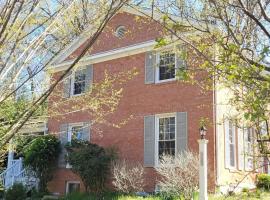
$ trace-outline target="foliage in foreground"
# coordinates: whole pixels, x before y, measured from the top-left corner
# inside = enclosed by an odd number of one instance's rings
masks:
[[[126,195],[118,193],[114,193],[106,192],[101,195],[101,199],[106,200],[133,200],[142,199],[141,197],[130,195]],[[96,200],[96,196],[95,194],[79,193],[72,193],[61,199],[62,200]],[[162,200],[162,198],[157,196],[148,196],[150,197],[143,198],[144,200]]]
[[[15,184],[5,192],[5,200],[22,200],[26,199],[27,195],[27,192],[25,187],[20,183],[16,184]]]
[[[160,175],[161,179],[158,184],[160,188],[161,193],[162,193],[167,197],[174,196],[178,196],[178,197],[182,196],[186,199],[191,199],[194,192],[198,189],[199,165],[199,156],[193,152],[187,151],[177,155],[176,154],[175,158],[168,156],[163,156],[158,167],[156,167],[156,172]]]
[[[236,195],[228,196],[229,197],[222,195],[223,196],[213,195],[209,194],[209,200],[240,200],[238,199],[245,200],[253,200],[266,199],[270,199],[270,193],[265,192],[258,190],[255,192],[244,192]],[[148,200],[167,200],[165,199],[163,196],[158,195],[154,196],[150,196],[143,198],[138,196],[132,195],[127,195],[119,193],[114,193],[106,192],[101,195],[101,199],[104,200],[142,200],[140,199]],[[96,196],[94,194],[80,193],[72,193],[61,199],[62,200],[96,200]],[[189,200],[179,197],[172,197],[169,199],[166,199],[168,200]],[[194,200],[198,200],[198,196],[197,195],[194,199]]]
[[[115,153],[107,150],[95,144],[87,143],[75,148],[70,148],[67,159],[72,166],[72,170],[80,176],[84,184],[87,191],[91,191],[99,195],[105,188],[105,183],[108,177],[110,170],[111,162],[115,157]]]
[[[257,187],[260,188],[264,189],[269,191],[270,189],[270,175],[266,174],[259,174],[257,178]]]
[[[52,173],[54,168],[55,168],[58,157],[60,150],[60,143],[58,139],[54,136],[52,135],[47,135],[45,136],[41,136],[37,138],[24,150],[24,154],[25,158],[24,160],[24,164],[31,169],[39,180],[39,188],[40,192],[46,192],[47,190],[47,184],[52,178]]]

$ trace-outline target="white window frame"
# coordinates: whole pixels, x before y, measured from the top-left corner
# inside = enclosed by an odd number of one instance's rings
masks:
[[[73,127],[77,127],[81,126],[83,129],[84,123],[83,122],[80,122],[76,123],[72,123],[68,124],[68,136],[67,134],[68,138],[67,137],[69,143],[70,141],[71,143],[72,137],[72,129]]]
[[[237,170],[236,169],[237,165],[237,161],[236,156],[237,156],[236,147],[236,127],[232,121],[230,120],[226,120],[225,123],[228,123],[228,127],[225,126],[225,163],[229,164],[227,165],[229,166],[224,165],[229,169]],[[235,166],[231,165],[231,160],[230,147],[231,143],[227,144],[228,141],[229,143],[230,126],[230,122],[232,126],[232,131],[233,137],[232,135],[233,142],[233,144],[232,142],[234,149],[233,147],[234,153],[234,165]],[[228,162],[226,159],[229,159]],[[226,130],[226,128],[228,128],[228,130]],[[227,155],[229,155],[228,158],[227,157]]]
[[[80,189],[81,189],[81,185],[80,181],[67,181],[66,184],[66,192],[65,190],[66,194],[69,194],[69,186],[68,188],[69,184],[79,184],[80,185]]]
[[[72,72],[70,84],[71,84],[70,87],[70,96],[77,97],[75,96],[79,96],[85,94],[86,91],[83,92],[79,94],[74,94],[74,89],[75,79],[75,75],[77,71],[86,70],[86,67],[83,67],[79,68],[75,70]],[[88,80],[85,80],[85,87],[86,85],[86,81]],[[88,75],[86,74],[85,74],[86,76]]]
[[[155,81],[156,83],[160,83],[172,81],[176,80],[177,64],[177,55],[175,51],[173,49],[169,48],[170,49],[165,49],[161,51],[157,52],[156,57],[157,69],[155,71]],[[160,62],[160,55],[165,52],[169,52],[174,54],[175,58],[175,77],[173,78],[162,80],[160,80],[160,75],[159,77],[160,70],[159,66]]]
[[[177,117],[176,113],[166,113],[164,114],[156,114],[155,117],[155,166],[159,166],[159,119],[162,118],[175,117],[175,154],[176,156],[177,138]]]

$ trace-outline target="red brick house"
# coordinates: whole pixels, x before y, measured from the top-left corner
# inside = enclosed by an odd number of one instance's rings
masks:
[[[120,120],[134,116],[128,122],[119,128],[103,125],[99,125],[98,129],[103,133],[96,131],[95,124],[91,123],[91,116],[84,111],[72,112],[63,116],[51,116],[48,121],[48,129],[50,133],[57,134],[63,144],[71,140],[72,134],[78,134],[78,137],[105,147],[116,146],[121,158],[142,163],[145,167],[146,173],[146,191],[154,191],[157,179],[154,168],[158,163],[159,155],[166,153],[173,155],[177,153],[189,149],[198,153],[199,122],[202,117],[206,118],[210,121],[207,133],[208,144],[209,186],[213,191],[217,186],[224,187],[231,183],[226,180],[237,180],[243,176],[238,174],[245,174],[245,159],[241,150],[244,145],[239,145],[244,138],[244,134],[224,118],[226,109],[220,108],[219,103],[224,95],[221,91],[202,91],[199,86],[176,80],[175,75],[176,67],[195,67],[201,60],[190,59],[192,52],[184,62],[174,51],[174,47],[168,47],[161,49],[155,50],[156,39],[163,35],[162,27],[156,22],[147,19],[130,9],[125,9],[113,17],[104,31],[94,45],[90,53],[83,58],[79,68],[73,71],[58,88],[62,95],[54,93],[49,100],[49,110],[52,104],[68,99],[72,104],[72,100],[85,93],[91,84],[102,80],[105,70],[112,74],[126,70],[136,68],[139,74],[123,85],[123,95],[115,112],[108,117],[108,121]],[[78,186],[83,191],[83,185],[79,177],[70,170],[62,155],[59,161],[59,165],[49,186],[50,192],[65,194]],[[52,67],[51,79],[58,77],[77,55],[87,38],[84,36],[76,41],[60,56]],[[247,184],[252,183],[251,179]]]

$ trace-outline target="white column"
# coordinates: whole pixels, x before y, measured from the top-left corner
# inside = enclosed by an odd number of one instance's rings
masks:
[[[7,168],[11,167],[12,162],[14,159],[14,154],[13,143],[12,138],[9,142],[8,149],[9,150],[8,153],[8,161]]]
[[[199,146],[199,157],[200,161],[199,174],[199,200],[208,200],[207,189],[207,146],[208,140],[203,139],[199,139],[201,140],[198,140]]]

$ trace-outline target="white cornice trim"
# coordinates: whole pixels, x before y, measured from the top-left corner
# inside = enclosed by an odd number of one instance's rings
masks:
[[[156,44],[156,40],[152,40],[141,43],[111,50],[91,55],[83,57],[79,63],[75,66],[79,66],[78,67],[96,63],[104,62],[106,61],[115,59],[129,56],[141,53],[148,51],[153,50]],[[52,73],[62,71],[68,68],[74,61],[74,59],[67,61],[60,64],[54,65],[52,65],[49,69],[50,73]]]

